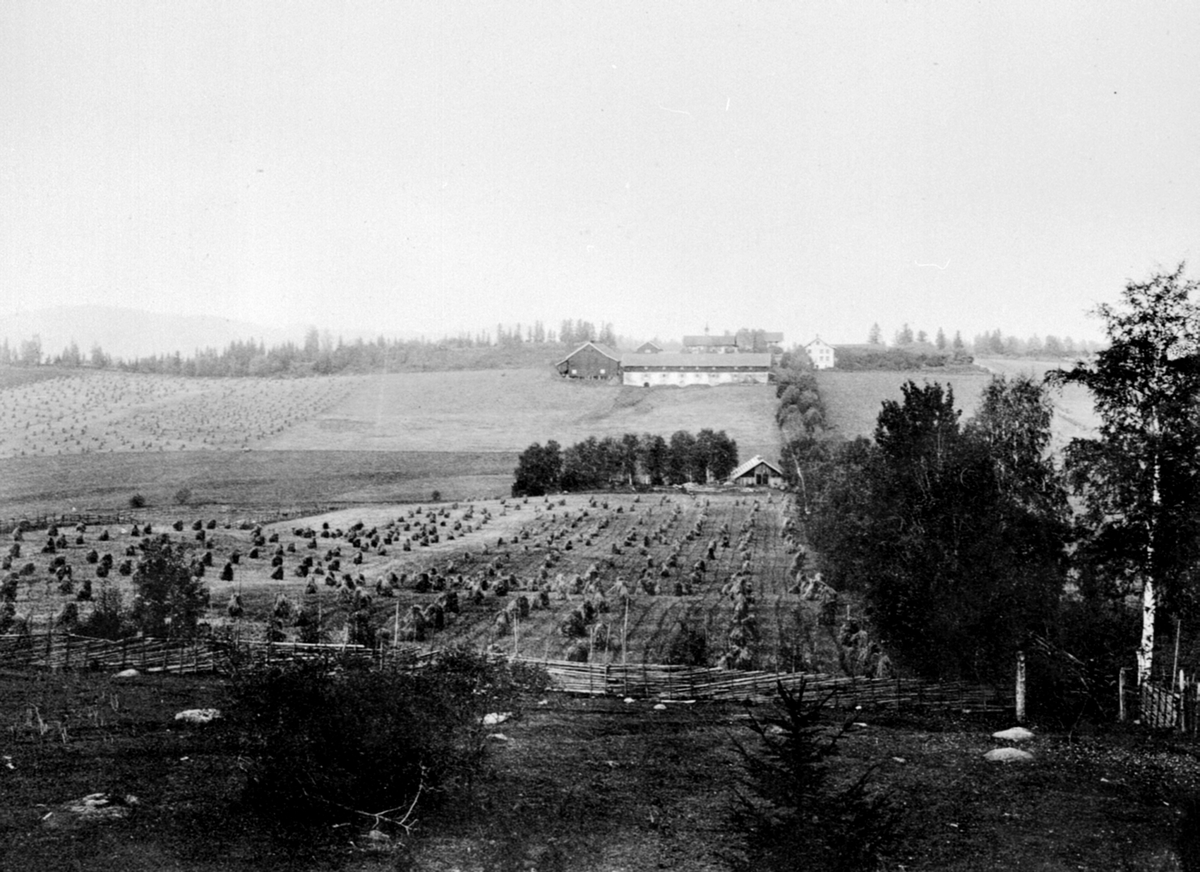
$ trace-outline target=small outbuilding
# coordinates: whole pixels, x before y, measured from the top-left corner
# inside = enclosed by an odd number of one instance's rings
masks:
[[[600,343],[589,341],[582,344],[554,366],[560,375],[569,378],[605,380],[620,377],[621,357],[619,353]]]
[[[785,482],[782,470],[777,466],[759,455],[755,455],[735,469],[730,476],[730,483],[739,486],[752,487],[756,486],[763,487],[782,488]]]
[[[653,353],[661,353],[664,349],[653,341],[647,341],[638,347],[634,352],[640,354]]]

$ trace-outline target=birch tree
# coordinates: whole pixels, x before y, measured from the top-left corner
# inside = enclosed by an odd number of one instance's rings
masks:
[[[1151,675],[1160,602],[1175,608],[1186,599],[1200,531],[1200,477],[1196,463],[1200,440],[1196,407],[1200,394],[1200,312],[1192,298],[1199,284],[1184,278],[1182,263],[1173,272],[1156,274],[1144,283],[1128,282],[1118,305],[1101,304],[1095,312],[1104,322],[1109,344],[1091,360],[1052,375],[1059,382],[1083,384],[1091,393],[1101,422],[1098,438],[1073,440],[1066,452],[1067,471],[1076,494],[1083,500],[1087,539],[1085,551],[1116,594],[1140,594],[1142,633],[1136,656],[1139,684]]]

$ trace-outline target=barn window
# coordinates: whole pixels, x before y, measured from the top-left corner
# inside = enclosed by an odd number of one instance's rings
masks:
[[[578,371],[576,368],[572,368],[571,370],[571,374],[574,375],[575,375],[579,372]]]
[[[601,375],[602,375],[606,374],[606,370],[605,368],[601,368],[599,371]]]

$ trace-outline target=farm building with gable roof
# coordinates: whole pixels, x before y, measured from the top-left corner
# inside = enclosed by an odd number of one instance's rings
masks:
[[[716,354],[674,353],[663,352],[650,355],[630,354],[622,358],[621,365],[624,385],[649,387],[663,385],[677,385],[764,384],[768,382],[772,361],[771,353]]]
[[[766,486],[781,489],[784,485],[784,476],[779,467],[756,454],[754,457],[737,467],[730,475],[730,483],[741,486]]]
[[[619,377],[621,368],[621,356],[611,348],[596,342],[589,341],[582,344],[555,365],[556,370],[564,377],[583,379],[607,379]]]
[[[650,353],[661,353],[664,349],[653,341],[646,341],[635,350],[635,353],[641,354]]]

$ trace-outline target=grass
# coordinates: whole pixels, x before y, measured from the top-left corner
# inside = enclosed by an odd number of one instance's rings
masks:
[[[399,868],[434,870],[561,869],[602,872],[630,869],[720,870],[739,843],[728,819],[742,776],[733,741],[751,741],[742,705],[701,703],[655,711],[652,703],[547,695],[501,726],[504,738],[491,741],[491,763],[466,797],[440,813],[419,815],[413,838],[399,856],[371,851],[360,827],[343,830],[333,851],[313,857],[264,836],[237,809],[244,775],[235,747],[207,728],[179,728],[172,718],[180,709],[225,704],[224,686],[211,678],[143,677],[124,683],[93,674],[0,672],[0,724],[17,726],[4,748],[13,768],[2,768],[5,801],[0,806],[0,869],[180,870],[184,872],[248,872],[261,869],[372,871]],[[996,744],[988,734],[1010,724],[967,717],[944,719],[863,711],[832,762],[834,779],[849,780],[875,766],[872,783],[902,809],[903,840],[886,859],[884,869],[953,872],[996,870],[1155,870],[1196,868],[1188,852],[1188,803],[1200,787],[1200,768],[1193,750],[1166,737],[1117,730],[1080,735],[1042,733],[1032,742],[1033,764],[989,765],[981,756]],[[61,804],[101,789],[139,797],[138,813],[123,822],[76,829],[47,829],[41,819]],[[97,706],[107,711],[103,723],[44,740],[20,726],[30,705],[69,713],[83,723]]]
[[[821,371],[817,373],[819,388],[831,425],[846,438],[860,436],[873,437],[878,415],[884,400],[902,401],[902,385],[911,380],[917,383],[936,382],[953,388],[956,406],[962,410],[964,422],[974,413],[983,390],[994,375],[1030,375],[1040,380],[1050,370],[1062,366],[1062,361],[1042,361],[1021,359],[989,358],[975,361],[987,370],[925,370],[918,372],[886,371],[853,372]],[[1055,412],[1052,424],[1052,447],[1057,451],[1073,438],[1086,438],[1093,435],[1099,423],[1088,392],[1080,386],[1069,386],[1053,394]]]

